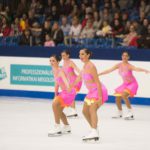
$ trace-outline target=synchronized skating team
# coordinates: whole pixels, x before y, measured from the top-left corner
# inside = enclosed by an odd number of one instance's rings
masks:
[[[128,109],[127,113],[124,117],[124,119],[129,120],[133,120],[134,118],[130,102],[129,97],[133,97],[136,93],[138,88],[138,84],[132,72],[133,71],[149,73],[149,71],[145,69],[134,66],[128,62],[130,57],[128,52],[124,51],[122,54],[122,61],[111,68],[99,73],[98,73],[94,63],[91,62],[90,57],[92,56],[92,52],[85,48],[79,51],[79,57],[84,65],[81,71],[76,65],[70,58],[70,53],[67,49],[61,52],[61,57],[54,55],[50,56],[50,63],[54,75],[55,85],[54,98],[52,104],[53,114],[54,112],[55,123],[54,128],[49,131],[48,136],[54,136],[66,134],[71,132],[71,128],[68,122],[67,117],[77,117],[78,115],[75,109],[75,101],[74,101],[78,91],[79,91],[83,81],[88,91],[87,95],[85,97],[82,111],[84,116],[88,123],[91,128],[90,133],[85,136],[81,140],[86,141],[92,140],[97,141],[99,140],[99,133],[97,125],[98,123],[98,119],[97,110],[108,100],[108,96],[106,87],[99,81],[99,76],[109,73],[117,69],[123,80],[123,82],[120,86],[115,89],[116,104],[118,109],[117,115],[111,118],[123,118],[122,108],[122,104],[121,102],[123,99]],[[72,111],[71,110],[71,114],[64,114],[64,107],[70,107]],[[63,65],[61,68],[59,65],[62,57],[63,61]],[[63,127],[61,124],[62,121]],[[59,92],[59,88],[61,89]]]

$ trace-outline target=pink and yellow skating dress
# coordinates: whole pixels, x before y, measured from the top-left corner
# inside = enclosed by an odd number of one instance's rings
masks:
[[[57,76],[53,78],[55,78],[56,85],[57,83],[61,89],[61,93],[60,91],[59,94],[53,99],[56,100],[54,99],[59,99],[60,102],[62,107],[71,106],[71,105],[73,102],[75,98],[76,94],[76,90],[74,88],[69,92],[68,93],[67,88],[62,78],[62,77]],[[60,69],[58,73],[59,76],[59,72],[64,70]]]
[[[86,105],[90,105],[95,102],[99,100],[100,98],[99,99],[97,84],[93,82],[93,76],[91,74],[87,73],[82,73],[82,78],[85,84],[85,85],[88,90],[88,94],[86,96],[84,101],[88,104]],[[106,101],[108,100],[108,96],[106,87],[101,83],[102,91],[102,104]]]
[[[123,80],[123,84],[122,84],[117,88],[115,90],[115,94],[113,95],[118,96],[122,96],[123,93],[126,92],[131,96],[129,97],[134,97],[134,95],[136,95],[138,87],[138,84],[135,78],[132,73],[132,70],[128,67],[130,67],[130,64],[124,65],[121,63],[119,65],[119,73],[121,76]]]
[[[75,73],[74,68],[72,68],[72,67],[68,65],[69,66],[63,67],[63,69],[66,75],[69,82],[69,84],[71,84],[72,85],[75,81],[77,77],[77,75]],[[77,93],[79,91],[82,85],[82,81],[81,81],[77,83],[74,87]]]

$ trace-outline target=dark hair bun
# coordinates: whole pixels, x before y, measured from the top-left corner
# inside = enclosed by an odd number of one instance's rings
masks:
[[[92,52],[88,49],[86,48],[82,49],[86,52],[85,53],[90,55],[90,59],[92,55]]]
[[[64,50],[60,53],[65,53],[70,56],[70,54],[71,54],[69,50]]]
[[[54,54],[50,56],[53,57],[58,61],[56,62],[59,62],[61,61],[61,56],[59,56],[55,54]]]

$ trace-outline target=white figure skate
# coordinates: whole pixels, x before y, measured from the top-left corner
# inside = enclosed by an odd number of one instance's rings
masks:
[[[70,125],[64,125],[62,129],[62,133],[65,134],[71,133],[71,129]]]
[[[123,118],[126,120],[134,120],[134,114],[133,116],[132,112],[128,112],[128,114]]]
[[[56,124],[53,129],[50,130],[48,134],[49,137],[60,136],[62,135],[62,130],[59,124]]]
[[[86,136],[85,136],[81,139],[85,142],[94,142],[92,141],[96,142],[99,141],[99,134],[97,129],[92,128],[91,132]]]
[[[122,111],[118,111],[116,115],[111,118],[115,119],[119,119],[122,118],[123,114],[122,116]]]
[[[67,114],[66,113],[67,118],[74,118],[78,117],[78,115],[75,109],[73,108],[69,108],[69,110]]]

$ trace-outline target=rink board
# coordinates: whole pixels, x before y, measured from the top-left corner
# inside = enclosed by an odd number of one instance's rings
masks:
[[[49,58],[23,57],[15,57],[1,56],[0,59],[0,96],[15,96],[41,98],[52,99],[53,97],[54,85],[54,81],[53,77],[52,70],[49,64]],[[137,104],[139,104],[150,105],[150,94],[149,90],[150,76],[149,74],[133,72],[139,84],[139,87],[138,92],[135,98],[132,98],[132,103]],[[114,102],[114,98],[113,93],[114,93],[114,89],[119,86],[122,81],[121,77],[118,75],[118,71],[114,71],[114,72],[108,75],[102,76],[100,78],[101,82],[103,82],[107,88],[108,90],[109,98],[108,102]],[[114,64],[115,64],[121,61],[119,60],[104,60],[92,59],[92,62],[96,65],[98,72],[100,72],[110,67]],[[133,65],[143,67],[141,68],[146,68],[150,70],[150,65],[149,61],[130,61]],[[84,85],[83,85],[79,93],[76,98],[78,100],[83,100],[85,95],[87,92],[87,90]],[[73,60],[81,70],[83,64],[79,59],[73,59]],[[60,64],[61,65],[62,61]]]

